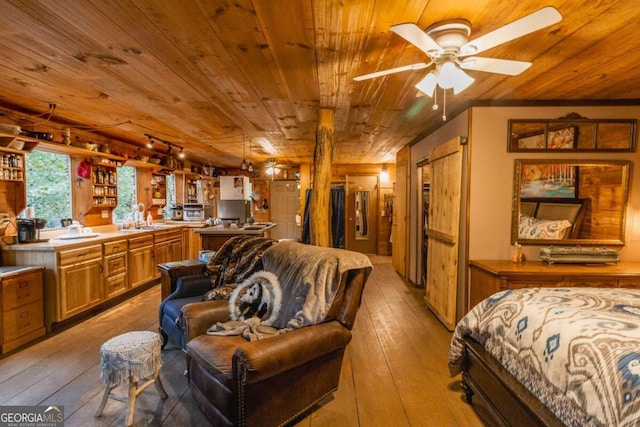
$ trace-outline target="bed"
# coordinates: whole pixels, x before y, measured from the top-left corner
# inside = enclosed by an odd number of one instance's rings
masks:
[[[452,377],[461,373],[467,402],[479,397],[501,425],[589,426],[637,426],[640,419],[640,290],[625,288],[544,288],[540,287],[500,291],[478,304],[458,322],[452,340],[449,355],[449,366]]]

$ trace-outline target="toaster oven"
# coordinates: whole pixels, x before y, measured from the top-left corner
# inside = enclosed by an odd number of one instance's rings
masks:
[[[193,204],[185,203],[182,207],[182,217],[183,221],[204,221],[204,208],[203,204]]]

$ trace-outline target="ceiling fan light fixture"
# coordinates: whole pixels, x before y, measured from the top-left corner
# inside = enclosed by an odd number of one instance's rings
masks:
[[[472,84],[476,80],[471,77],[462,70],[456,67],[457,72],[456,73],[454,84],[453,86],[454,94],[458,94],[464,90]]]
[[[437,84],[438,84],[438,78],[433,71],[431,72],[421,80],[415,87],[422,92],[428,96],[432,97]]]

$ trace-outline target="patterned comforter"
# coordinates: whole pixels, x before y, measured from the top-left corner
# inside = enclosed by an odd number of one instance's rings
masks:
[[[570,426],[640,426],[640,290],[620,288],[610,289],[584,288],[529,288],[504,291],[495,294],[474,307],[456,326],[449,353],[449,365],[452,376],[459,373],[464,351],[462,337],[469,336],[479,343],[504,366],[563,422]]]

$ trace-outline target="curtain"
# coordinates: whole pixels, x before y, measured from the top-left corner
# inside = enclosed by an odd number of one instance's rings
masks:
[[[302,243],[310,244],[310,223],[309,214],[310,216],[309,210],[311,198],[312,190],[308,188],[305,193],[305,201],[303,223],[302,234],[301,239]]]
[[[331,188],[331,208],[332,212],[331,216],[332,236],[332,246],[335,248],[345,249],[345,225],[344,221],[345,217],[345,191],[343,186],[336,186]]]
[[[343,186],[331,187],[330,198],[331,215],[332,245],[335,248],[345,249],[345,191]],[[301,241],[306,244],[310,244],[310,225],[309,210],[312,192],[312,189],[307,189],[305,194],[306,200],[304,210],[303,224]]]

